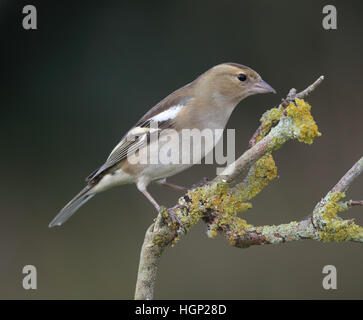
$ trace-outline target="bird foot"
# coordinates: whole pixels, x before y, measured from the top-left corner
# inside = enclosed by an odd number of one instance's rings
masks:
[[[174,210],[173,208],[168,208],[170,209],[167,209],[168,216],[171,221],[174,225],[178,225],[180,229],[184,231],[184,233],[186,232],[186,228],[185,226]]]
[[[164,179],[158,180],[157,182],[158,184],[166,186],[178,191],[180,191],[184,193],[188,192],[188,188],[171,183],[166,181],[165,177]]]

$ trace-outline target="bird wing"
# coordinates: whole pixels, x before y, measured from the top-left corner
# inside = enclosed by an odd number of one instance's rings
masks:
[[[107,170],[115,166],[127,157],[127,155],[134,152],[147,144],[150,137],[150,134],[156,130],[160,131],[169,128],[173,127],[174,120],[179,111],[183,108],[190,99],[185,97],[173,97],[169,96],[163,100],[149,111],[144,117],[139,120],[136,124],[121,140],[112,151],[104,164],[98,169],[93,172],[86,178],[86,182],[90,182],[92,181]],[[157,122],[157,129],[153,129],[156,127],[152,124]]]

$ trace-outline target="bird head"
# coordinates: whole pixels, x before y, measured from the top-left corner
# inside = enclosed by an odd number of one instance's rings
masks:
[[[234,63],[225,63],[213,67],[199,77],[197,81],[202,92],[218,102],[219,99],[221,103],[229,103],[236,104],[248,96],[261,93],[277,93],[269,84],[264,81],[258,73],[249,67]]]

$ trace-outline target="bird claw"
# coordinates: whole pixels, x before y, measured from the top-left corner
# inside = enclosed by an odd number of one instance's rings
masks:
[[[186,230],[186,228],[182,221],[181,220],[173,209],[174,208],[169,208],[168,210],[167,208],[168,215],[172,223],[175,224],[179,225],[179,228],[183,230],[185,234]]]

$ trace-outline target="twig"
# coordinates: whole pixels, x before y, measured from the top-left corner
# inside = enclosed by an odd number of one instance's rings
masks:
[[[324,76],[322,75],[311,85],[304,90],[297,94],[295,96],[293,99],[297,98],[302,99],[306,97],[307,96],[319,86],[324,79]]]
[[[334,192],[345,192],[348,188],[351,183],[362,173],[363,169],[363,156],[340,180],[332,189],[331,191]]]
[[[350,200],[349,203],[350,206],[363,206],[363,200],[356,201],[352,200]]]

